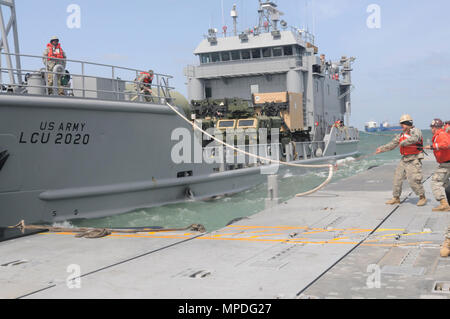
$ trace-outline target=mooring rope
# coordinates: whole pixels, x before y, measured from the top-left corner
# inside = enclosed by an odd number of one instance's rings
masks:
[[[316,165],[308,164],[299,164],[284,162],[268,158],[251,153],[224,142],[215,137],[196,125],[195,122],[189,120],[182,114],[173,106],[167,102],[168,107],[172,109],[176,114],[193,127],[193,129],[201,132],[208,137],[222,145],[228,148],[247,156],[274,164],[282,165],[287,166],[299,168],[329,168],[329,173],[328,177],[322,184],[310,191],[303,193],[297,194],[296,197],[301,197],[309,195],[314,193],[322,189],[330,183],[332,179],[334,174],[334,170],[335,166],[328,164],[320,164]]]
[[[362,132],[360,133],[365,134],[373,136],[389,137],[391,137],[392,138],[396,136],[396,134],[397,134],[399,133],[391,134],[384,134],[376,133],[366,132]]]
[[[123,234],[153,233],[170,232],[190,231],[202,233],[206,233],[206,228],[202,225],[198,224],[194,224],[186,228],[164,229],[143,228],[133,229],[123,229],[101,228],[74,228],[60,227],[41,225],[26,225],[24,219],[16,225],[7,227],[10,229],[18,229],[23,233],[27,230],[47,231],[57,233],[77,233],[76,238],[86,238],[93,239],[102,238],[110,235],[114,233]]]

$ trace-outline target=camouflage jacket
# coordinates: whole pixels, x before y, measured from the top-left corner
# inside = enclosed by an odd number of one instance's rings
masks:
[[[136,78],[135,82],[139,82],[139,85],[141,89],[145,87],[147,88],[151,88],[151,82],[149,83],[145,83],[144,80],[150,77],[146,74],[141,74]]]
[[[416,144],[422,140],[423,136],[421,130],[417,128],[413,127],[410,131],[410,133],[411,137],[405,140],[400,143],[400,138],[402,134],[396,135],[393,140],[389,143],[385,145],[380,147],[380,150],[384,152],[391,151],[398,147],[399,146],[407,146]],[[407,161],[412,161],[417,159],[421,160],[425,158],[424,157],[423,151],[422,153],[415,155],[411,155],[403,156],[402,160]]]

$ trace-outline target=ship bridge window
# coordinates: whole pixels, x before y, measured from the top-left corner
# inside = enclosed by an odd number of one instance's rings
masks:
[[[233,61],[238,60],[240,60],[240,51],[232,51],[231,53],[231,57]]]
[[[220,129],[234,129],[236,125],[236,120],[220,120],[217,125],[217,128]]]
[[[293,54],[293,50],[292,46],[286,46],[284,47],[283,48],[285,57],[286,56],[292,56]]]
[[[252,57],[253,59],[257,59],[261,58],[261,50],[259,49],[254,49],[250,52],[252,52]]]
[[[272,56],[271,53],[271,48],[263,48],[262,50],[263,56],[264,58],[268,58]]]
[[[275,47],[277,48],[273,48],[273,56],[275,57],[279,57],[283,55],[283,51],[281,47]]]
[[[200,57],[200,59],[202,64],[209,63],[211,62],[211,58],[209,54],[202,54]]]
[[[230,52],[222,52],[222,61],[225,62],[230,61]]]
[[[212,52],[211,57],[213,63],[218,62],[220,62],[220,54],[218,53],[213,53]]]
[[[243,128],[241,129],[250,128],[257,128],[256,125],[256,120],[254,119],[250,119],[248,120],[239,120],[238,124],[238,128]]]
[[[248,50],[244,50],[240,53],[242,54],[242,59],[246,60],[251,58],[250,53],[250,51]]]

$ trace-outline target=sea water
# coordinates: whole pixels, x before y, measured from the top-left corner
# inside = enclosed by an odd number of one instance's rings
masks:
[[[124,227],[137,227],[154,226],[166,228],[180,228],[195,224],[203,224],[210,232],[224,227],[231,221],[238,218],[244,218],[265,210],[265,200],[267,196],[267,184],[262,184],[248,190],[234,195],[210,201],[197,201],[139,210],[125,214],[99,219],[82,220],[71,222],[75,227],[105,227],[109,228]],[[378,147],[391,141],[395,134],[385,132],[381,135],[371,135],[361,132],[359,148],[360,154],[354,158],[343,159],[338,161],[339,169],[334,176],[333,182],[358,174],[372,168],[388,163],[397,162],[401,157],[398,150],[374,156],[364,157],[375,152]],[[279,194],[283,202],[293,198],[296,194],[304,192],[316,187],[328,177],[328,169],[311,169],[306,172],[299,173],[296,168],[288,168],[279,173]],[[431,131],[423,131],[425,144],[431,139]],[[357,159],[364,156],[362,160]]]

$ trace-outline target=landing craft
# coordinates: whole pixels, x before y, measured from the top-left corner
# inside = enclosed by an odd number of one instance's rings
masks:
[[[54,222],[83,218],[96,218],[129,212],[138,209],[195,199],[200,200],[242,191],[265,181],[260,169],[267,166],[267,161],[246,157],[238,163],[239,155],[203,138],[202,134],[190,134],[190,151],[193,155],[200,144],[200,150],[222,155],[219,161],[175,164],[171,153],[179,141],[171,139],[174,130],[180,129],[192,132],[192,125],[182,119],[187,117],[204,128],[217,133],[236,134],[231,129],[259,131],[256,144],[259,156],[277,155],[283,161],[293,163],[326,163],[357,154],[359,138],[358,130],[349,126],[352,84],[351,77],[353,58],[344,56],[337,61],[327,61],[324,55],[319,57],[313,34],[280,21],[281,13],[273,2],[259,2],[259,25],[241,32],[237,30],[238,8],[234,8],[235,34],[220,35],[212,28],[194,52],[199,59],[199,65],[187,67],[185,71],[188,81],[189,100],[192,108],[178,104],[180,116],[167,106],[179,102],[170,83],[172,76],[155,72],[152,102],[145,102],[144,96],[134,88],[134,80],[141,70],[68,59],[66,70],[56,69],[50,72],[45,69],[36,70],[22,63],[22,57],[41,63],[42,55],[21,55],[17,42],[3,46],[2,55],[0,106],[0,226],[9,226],[23,219],[27,223]],[[18,39],[14,1],[3,1],[0,6],[13,9],[9,23],[0,16],[2,25],[11,25],[3,34],[14,32],[14,39]],[[55,78],[64,73],[64,88],[49,86],[48,74]],[[259,130],[277,131],[277,138],[264,139]],[[248,150],[254,140],[246,138],[237,147]],[[102,69],[102,76],[86,72],[90,65]],[[346,118],[346,127],[334,127],[334,123]],[[7,37],[1,40],[7,44]]]

